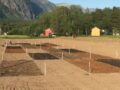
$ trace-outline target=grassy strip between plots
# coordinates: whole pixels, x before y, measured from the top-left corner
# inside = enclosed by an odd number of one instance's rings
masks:
[[[0,40],[1,38],[6,39],[35,39],[48,38],[46,37],[32,37],[25,35],[11,35],[3,36],[5,35],[0,35]],[[87,39],[93,38],[106,39],[120,39],[120,36],[116,36],[108,35],[103,35],[105,36],[98,37],[84,36],[80,36],[76,37],[79,39],[80,38],[89,38]]]
[[[5,35],[0,35],[0,38],[9,39],[23,39],[26,38],[24,39],[29,38],[31,37],[24,35],[11,35],[3,36]]]
[[[32,37],[25,35],[11,35],[3,36],[5,35],[0,35],[0,38],[3,39],[39,39],[44,37]]]

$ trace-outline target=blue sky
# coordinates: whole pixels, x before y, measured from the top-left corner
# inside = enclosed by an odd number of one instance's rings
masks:
[[[86,7],[91,8],[101,8],[110,7],[119,6],[120,8],[120,0],[48,0],[54,3],[65,3],[76,4],[80,5],[85,8],[88,8]]]

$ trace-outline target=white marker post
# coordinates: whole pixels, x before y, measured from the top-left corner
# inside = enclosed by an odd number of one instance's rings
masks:
[[[88,50],[90,50],[89,55],[89,76],[91,72],[91,61],[92,57],[91,48]]]
[[[26,49],[26,55],[28,52],[26,47]]]
[[[2,62],[4,59],[4,54],[6,45],[5,45],[2,55]]]
[[[69,47],[69,54],[71,54],[71,49]]]
[[[2,58],[2,62],[4,59],[4,54],[7,46],[7,42],[5,42],[4,51],[3,49]]]
[[[45,77],[47,73],[46,68],[46,62],[44,62],[44,75]]]
[[[32,59],[34,59],[34,53],[30,53],[32,54]]]
[[[64,60],[64,53],[62,51],[61,59]]]
[[[4,59],[4,52],[3,50],[2,57],[2,62]]]

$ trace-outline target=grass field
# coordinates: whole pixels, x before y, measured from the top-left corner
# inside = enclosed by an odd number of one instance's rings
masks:
[[[5,35],[0,35],[0,38],[11,39],[28,39],[32,37],[25,35],[11,35],[3,36]]]
[[[0,38],[7,39],[36,39],[49,38],[47,37],[33,37],[25,35],[11,35],[3,36],[5,35],[0,35]]]
[[[0,35],[0,38],[7,39],[40,39],[44,37],[33,37],[25,35],[11,35],[3,36],[5,35]],[[84,36],[80,36],[76,37],[79,39],[80,38],[85,39],[89,39],[87,40],[95,38],[96,39],[102,39],[100,40],[104,39],[102,40],[107,39],[120,39],[120,36],[116,36],[108,35],[103,35],[105,36],[98,37]]]

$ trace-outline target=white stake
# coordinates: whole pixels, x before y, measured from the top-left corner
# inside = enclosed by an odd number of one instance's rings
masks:
[[[26,49],[26,55],[28,52],[26,47]]]
[[[69,47],[69,54],[71,54],[71,49]]]
[[[89,55],[90,53],[89,58],[89,76],[91,72],[91,61],[92,57],[91,48],[90,49]]]
[[[2,62],[4,58],[4,52],[3,50],[2,57]]]
[[[64,60],[64,53],[62,51],[62,55],[61,59]]]
[[[4,59],[4,54],[7,46],[7,42],[6,41],[4,48],[2,55],[2,62]]]
[[[44,62],[44,75],[45,77],[47,73],[46,68],[46,62]]]
[[[32,58],[34,59],[34,53],[30,53],[32,54]]]
[[[4,51],[3,49],[2,58],[2,62],[4,58]]]
[[[91,58],[89,61],[89,75],[91,72]]]

